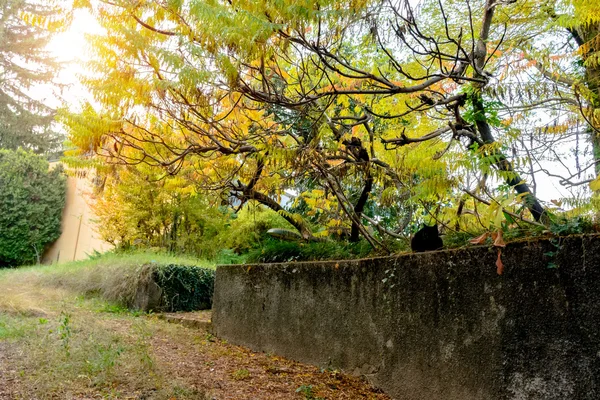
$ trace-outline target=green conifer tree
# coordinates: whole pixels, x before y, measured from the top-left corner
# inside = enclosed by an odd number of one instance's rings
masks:
[[[27,148],[37,153],[45,153],[55,150],[60,143],[59,135],[52,128],[55,111],[31,95],[31,88],[35,85],[52,83],[58,71],[58,64],[45,48],[59,24],[57,23],[65,9],[54,1],[16,0],[0,0],[0,148],[15,149],[19,147]]]

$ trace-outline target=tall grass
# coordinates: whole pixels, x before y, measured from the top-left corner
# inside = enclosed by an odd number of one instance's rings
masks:
[[[23,279],[41,285],[49,285],[69,290],[77,293],[98,295],[107,300],[130,306],[134,300],[139,287],[147,283],[156,267],[171,264],[197,266],[208,268],[214,268],[214,263],[204,260],[183,256],[177,256],[163,253],[145,252],[136,251],[123,253],[108,253],[85,260],[56,265],[23,267],[16,270],[0,270],[0,279],[9,279],[16,283]]]

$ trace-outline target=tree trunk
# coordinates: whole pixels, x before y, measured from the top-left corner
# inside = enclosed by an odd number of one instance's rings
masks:
[[[372,189],[373,182],[373,178],[367,169],[367,177],[365,185],[359,198],[355,206],[354,207],[354,211],[358,218],[360,218],[366,204],[369,195]],[[358,224],[353,220],[351,228],[350,242],[358,242],[360,235],[360,230]]]
[[[518,194],[525,194],[525,204],[536,221],[540,221],[545,213],[544,208],[528,186],[514,170],[511,164],[503,153],[496,150],[493,155],[495,159],[495,165],[501,171],[510,173],[511,177],[507,178],[506,182],[513,187]],[[478,41],[477,42],[472,56],[475,66],[475,77],[487,81],[487,77],[482,75],[483,70],[487,56],[487,43],[495,8],[495,0],[487,0],[485,12]],[[476,122],[477,129],[482,140],[486,144],[491,144],[495,141],[488,123],[485,119],[485,110],[480,92],[472,100],[475,115],[481,116]]]
[[[545,210],[537,198],[530,189],[528,185],[513,168],[511,164],[503,153],[497,150],[492,154],[495,160],[494,164],[498,170],[509,173],[512,176],[506,178],[506,183],[512,187],[519,194],[524,194],[524,201],[526,206],[529,210],[536,221],[540,222],[545,214]],[[488,123],[484,119],[476,122],[477,129],[481,138],[485,144],[490,144],[495,141]],[[481,97],[473,98],[473,105],[476,115],[485,115],[483,104]]]

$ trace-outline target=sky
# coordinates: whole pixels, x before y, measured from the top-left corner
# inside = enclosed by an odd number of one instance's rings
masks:
[[[56,93],[56,89],[50,85],[42,85],[32,89],[32,93],[36,98],[43,99],[45,103],[54,108],[59,107],[63,101],[67,103],[78,103],[84,99],[90,99],[90,96],[80,83],[78,77],[84,71],[83,64],[90,56],[90,50],[86,40],[86,35],[99,33],[103,30],[90,13],[86,10],[78,9],[75,13],[71,27],[67,31],[57,34],[48,45],[47,49],[57,60],[64,63],[64,68],[60,71],[57,81],[61,84],[68,86],[60,92]]]

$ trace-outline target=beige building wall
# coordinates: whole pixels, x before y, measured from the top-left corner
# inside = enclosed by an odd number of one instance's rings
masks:
[[[103,252],[112,248],[112,245],[102,240],[96,231],[94,221],[93,223],[94,215],[88,203],[89,198],[89,194],[92,190],[89,178],[85,177],[69,176],[67,180],[67,189],[66,202],[62,217],[62,232],[59,238],[45,253],[43,257],[43,263],[50,264],[66,262],[84,259],[95,251]]]

